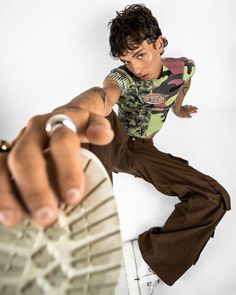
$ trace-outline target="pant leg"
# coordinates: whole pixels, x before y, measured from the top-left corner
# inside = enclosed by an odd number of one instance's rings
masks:
[[[230,209],[230,201],[228,193],[225,190],[218,182],[209,176],[203,174],[188,165],[187,161],[162,152],[155,148],[151,140],[130,140],[128,144],[134,155],[134,162],[132,167],[126,170],[126,172],[142,178],[151,183],[160,191],[165,194],[171,196],[178,196],[180,200],[162,228],[155,227],[143,233],[139,237],[139,245],[143,258],[147,263],[166,284],[171,285],[187,271],[197,261],[200,254],[209,239],[213,234],[216,226],[224,215],[226,211]]]
[[[161,192],[168,195],[178,196],[181,202],[175,206],[175,209],[166,222],[163,228],[153,228],[145,232],[139,236],[139,246],[144,259],[166,284],[171,285],[188,270],[188,268],[195,264],[202,250],[209,239],[213,234],[216,226],[225,213],[225,211],[230,209],[230,202],[228,194],[223,187],[212,178],[199,172],[188,165],[187,161],[159,151],[153,145],[152,140],[136,140],[128,139],[119,120],[113,111],[108,117],[112,127],[115,132],[115,137],[111,144],[104,146],[98,146],[90,144],[82,145],[96,154],[103,163],[111,178],[112,171],[117,172],[122,171],[142,178],[151,183]]]

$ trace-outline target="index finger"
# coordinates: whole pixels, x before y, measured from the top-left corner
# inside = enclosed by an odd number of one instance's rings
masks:
[[[58,217],[58,201],[49,183],[46,167],[46,162],[43,151],[44,151],[48,139],[44,130],[45,121],[48,117],[44,115],[34,117],[29,123],[24,133],[15,144],[8,158],[8,165],[12,174],[23,201],[33,218],[39,225],[46,226],[52,223]]]

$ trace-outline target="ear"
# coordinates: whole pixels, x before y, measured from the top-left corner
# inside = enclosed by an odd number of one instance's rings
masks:
[[[163,37],[161,36],[159,36],[155,43],[156,47],[156,48],[159,52],[161,55],[164,51],[164,44]]]

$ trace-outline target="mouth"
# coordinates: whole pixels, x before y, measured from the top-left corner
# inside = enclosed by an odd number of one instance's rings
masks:
[[[139,76],[139,79],[144,80],[148,80],[148,74],[144,74],[146,75]]]

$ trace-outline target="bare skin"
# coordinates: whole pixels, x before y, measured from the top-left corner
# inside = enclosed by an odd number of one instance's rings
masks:
[[[46,160],[44,156],[44,150],[49,147],[51,154],[56,166],[59,188],[61,196],[67,203],[76,204],[82,200],[84,187],[84,178],[79,150],[81,142],[89,142],[101,145],[109,143],[113,138],[114,134],[110,127],[110,122],[103,117],[111,112],[111,108],[115,101],[111,101],[110,97],[118,99],[120,92],[118,86],[111,83],[105,83],[102,90],[106,95],[106,102],[97,91],[89,90],[74,99],[67,105],[57,109],[51,113],[34,117],[29,121],[24,131],[18,138],[9,154],[5,153],[0,153],[0,220],[2,224],[9,226],[19,223],[22,217],[23,210],[20,204],[17,200],[13,187],[11,177],[13,177],[22,199],[33,219],[36,223],[42,226],[47,226],[56,220],[58,213],[57,199],[50,186],[46,170]],[[62,113],[67,115],[71,118],[79,128],[77,134],[66,128],[58,128],[49,139],[45,131],[45,125],[48,118],[56,113]]]
[[[191,81],[191,79],[183,85],[181,90],[179,94],[176,99],[175,104],[173,107],[173,110],[176,115],[177,116],[183,118],[191,118],[193,113],[197,113],[198,108],[194,106],[190,105],[182,105],[184,99],[190,87]]]
[[[118,84],[114,81],[105,81],[102,87],[94,87],[77,96],[67,104],[56,109],[53,112],[31,118],[24,129],[15,140],[14,145],[10,152],[6,153],[0,153],[0,222],[8,227],[20,223],[24,210],[17,197],[14,185],[20,193],[21,200],[25,205],[29,213],[37,224],[44,227],[49,225],[56,220],[59,212],[56,196],[51,188],[46,170],[46,160],[44,151],[49,148],[56,168],[56,173],[59,185],[60,196],[69,204],[76,205],[83,199],[84,183],[84,176],[81,163],[81,159],[79,151],[81,143],[88,142],[100,145],[104,145],[112,141],[114,134],[109,122],[105,117],[112,111],[113,105],[117,103],[120,95],[120,90]],[[160,36],[154,44],[150,44],[145,40],[138,48],[124,56],[120,56],[120,60],[126,64],[127,68],[141,80],[148,80],[156,78],[160,76],[162,66],[161,55],[164,49],[163,40]],[[58,128],[49,139],[45,129],[48,118],[57,113],[62,113],[69,116],[79,128],[76,134],[67,128]],[[179,103],[176,103],[175,112],[177,116],[188,117],[192,113],[196,112],[195,106],[192,109],[182,106],[184,95],[184,87],[182,93],[179,98]]]

